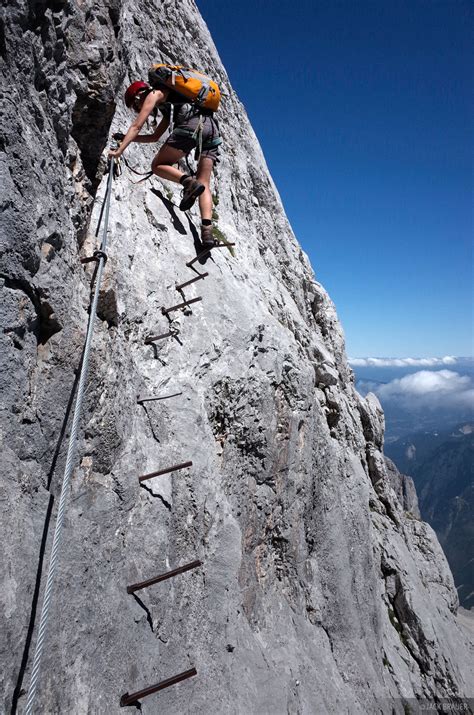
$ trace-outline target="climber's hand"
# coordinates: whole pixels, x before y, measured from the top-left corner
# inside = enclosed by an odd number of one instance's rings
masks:
[[[108,156],[109,159],[116,158],[114,159],[118,159],[121,155],[122,151],[121,153],[120,149],[116,149],[114,150],[110,150]]]

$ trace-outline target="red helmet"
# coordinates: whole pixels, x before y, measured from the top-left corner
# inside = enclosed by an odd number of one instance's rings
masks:
[[[140,94],[144,90],[150,89],[149,85],[145,82],[141,81],[136,81],[131,84],[127,89],[124,97],[126,106],[129,108],[131,107],[134,101]]]

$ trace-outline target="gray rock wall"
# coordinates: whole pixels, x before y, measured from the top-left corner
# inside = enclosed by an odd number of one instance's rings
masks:
[[[199,214],[178,212],[179,188],[158,180],[136,186],[126,171],[113,187],[109,249],[74,478],[37,705],[38,712],[119,713],[119,697],[195,665],[199,676],[143,701],[143,713],[281,713],[404,712],[404,699],[466,697],[472,681],[468,635],[457,618],[457,597],[450,571],[434,534],[399,497],[403,492],[383,456],[383,413],[374,395],[363,399],[355,391],[336,312],[293,235],[245,111],[232,90],[205,25],[192,0],[127,2],[19,2],[4,11],[5,39],[0,48],[4,84],[1,159],[2,394],[1,431],[3,457],[1,489],[3,558],[1,674],[4,711],[24,709],[32,657],[31,636],[39,566],[60,486],[68,428],[64,423],[85,336],[92,270],[78,262],[96,246],[94,232],[105,189],[102,154],[109,132],[129,124],[120,98],[129,81],[142,77],[153,60],[188,62],[213,74],[225,92],[219,121],[226,144],[213,181],[218,229],[237,246],[235,259],[223,248],[206,265],[209,277],[186,289],[186,296],[204,298],[174,320],[180,338],[145,346],[145,337],[169,330],[160,308],[181,301],[174,285],[193,276],[184,264],[194,255],[193,237]],[[130,596],[125,586],[197,558],[203,559],[203,567]],[[192,459],[192,468],[138,485],[138,475]],[[154,148],[135,145],[126,154],[135,168],[146,170]],[[137,396],[179,392],[179,398],[136,405]]]

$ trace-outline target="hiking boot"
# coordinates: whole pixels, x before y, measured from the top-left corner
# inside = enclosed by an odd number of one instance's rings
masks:
[[[203,249],[209,249],[215,246],[215,241],[213,237],[212,226],[201,226],[201,243]]]
[[[183,192],[182,199],[179,206],[180,210],[185,211],[192,207],[197,197],[202,194],[205,189],[205,187],[195,179],[190,177],[183,181]]]

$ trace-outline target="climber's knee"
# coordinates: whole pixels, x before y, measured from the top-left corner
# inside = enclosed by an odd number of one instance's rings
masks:
[[[170,146],[165,143],[155,157],[152,163],[152,170],[154,173],[158,173],[158,169],[162,168],[166,168],[178,163],[180,159],[184,156],[184,152]]]
[[[164,168],[166,168],[172,165],[172,162],[164,161],[158,156],[156,156],[152,162],[151,168],[153,172],[153,173],[157,174],[159,169]]]

